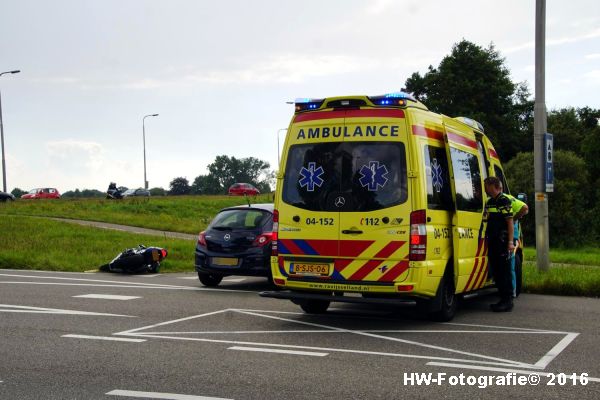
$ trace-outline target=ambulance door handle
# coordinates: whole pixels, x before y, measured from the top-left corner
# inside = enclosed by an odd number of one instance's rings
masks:
[[[361,230],[342,230],[342,233],[345,234],[361,234],[364,232]]]

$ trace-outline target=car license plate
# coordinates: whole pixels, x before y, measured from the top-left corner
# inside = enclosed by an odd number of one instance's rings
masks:
[[[323,264],[301,263],[291,263],[289,269],[291,274],[317,275],[322,276],[328,276],[329,272],[330,264]]]
[[[220,257],[213,257],[212,259],[212,263],[213,265],[226,266],[237,266],[238,264],[238,258]]]

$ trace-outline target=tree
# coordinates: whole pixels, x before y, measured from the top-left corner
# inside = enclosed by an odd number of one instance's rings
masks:
[[[530,125],[534,104],[528,99],[530,95],[525,83],[514,84],[510,78],[510,73],[499,54],[491,44],[488,48],[483,48],[465,40],[453,45],[451,54],[444,57],[437,69],[429,65],[428,72],[422,76],[416,71],[405,82],[406,89],[422,101],[433,111],[452,116],[466,116],[481,122],[500,155],[506,160],[513,157],[532,143],[532,133],[524,129]]]
[[[160,187],[154,187],[149,190],[151,195],[152,196],[165,196],[166,194],[166,192],[164,188]]]
[[[595,241],[598,231],[594,233],[590,226],[590,214],[588,205],[589,193],[589,183],[584,160],[571,151],[554,150],[554,192],[549,194],[549,212],[550,228],[549,237],[551,246],[575,246]],[[533,153],[521,153],[505,165],[506,174],[512,194],[522,192],[528,194],[530,214],[523,220],[523,230],[525,237],[525,243],[534,244],[535,238],[534,175],[534,158]],[[594,217],[591,221],[598,220]]]
[[[208,195],[213,194],[222,194],[225,189],[221,185],[218,179],[214,175],[208,174],[210,175],[200,175],[196,177],[192,185],[191,189],[191,193],[194,194]]]
[[[15,198],[19,198],[23,195],[27,193],[27,192],[15,187],[11,192],[15,197]]]
[[[200,194],[224,194],[232,184],[240,182],[254,184],[263,194],[272,191],[270,186],[274,178],[273,172],[269,170],[270,166],[268,162],[252,157],[237,159],[239,158],[220,155],[216,157],[214,162],[208,165],[209,174],[197,176],[192,186],[192,192]]]
[[[182,177],[178,177],[173,179],[170,183],[170,187],[169,194],[174,195],[185,195],[190,193],[190,189],[189,182],[186,178]]]

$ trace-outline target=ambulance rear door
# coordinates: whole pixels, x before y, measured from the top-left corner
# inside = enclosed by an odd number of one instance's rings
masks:
[[[281,190],[281,200],[278,205],[279,218],[278,239],[278,264],[280,273],[289,279],[318,280],[336,278],[334,263],[339,251],[339,210],[334,204],[335,198],[340,191],[340,181],[339,177],[340,161],[337,154],[343,142],[342,134],[344,117],[344,111],[327,111],[308,112],[296,115],[287,135],[283,167],[285,176]]]
[[[452,221],[453,229],[453,255],[456,292],[459,293],[472,290],[480,285],[487,275],[487,267],[484,255],[483,224],[484,194],[482,176],[483,161],[481,158],[476,136],[471,128],[467,129],[463,124],[449,120],[445,120],[445,135],[446,149],[450,165],[451,184],[455,208]]]
[[[339,270],[344,279],[351,283],[366,283],[370,285],[379,285],[381,292],[395,291],[394,282],[404,281],[408,275],[408,268],[410,205],[408,186],[407,159],[408,155],[405,111],[401,109],[358,109],[346,111],[344,129],[345,133],[343,149],[340,156],[341,162],[342,187],[335,203],[340,211],[340,235]]]

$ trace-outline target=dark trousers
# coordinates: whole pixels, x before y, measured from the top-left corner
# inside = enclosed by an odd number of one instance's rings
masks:
[[[502,299],[510,299],[512,296],[512,285],[511,266],[507,246],[507,242],[503,240],[492,240],[488,239],[488,253],[489,267],[492,272],[497,288]]]

